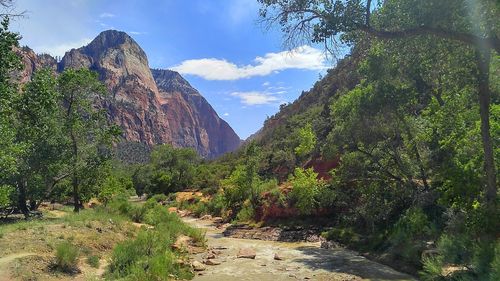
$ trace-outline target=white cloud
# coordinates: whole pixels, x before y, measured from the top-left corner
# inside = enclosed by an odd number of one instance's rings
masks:
[[[275,53],[268,53],[261,57],[254,58],[254,65],[249,65],[239,66],[233,63],[223,59],[209,58],[187,60],[178,65],[170,68],[182,74],[196,75],[207,80],[235,80],[257,76],[265,76],[270,74],[288,69],[321,70],[327,68],[325,54],[320,50],[306,45],[290,51],[286,51]]]
[[[262,85],[263,87],[267,87],[270,86],[270,82],[268,81],[264,82]]]
[[[276,97],[271,93],[260,92],[256,91],[251,91],[249,92],[235,92],[231,93],[231,96],[239,97],[242,103],[246,105],[261,105],[274,104],[279,103],[280,99]]]
[[[227,117],[227,116],[231,115],[228,113],[224,113],[223,116]]]
[[[116,15],[111,13],[105,12],[106,13],[102,13],[98,16],[101,18],[112,18],[116,17]]]
[[[86,45],[92,41],[92,39],[88,38],[84,38],[73,42],[66,42],[61,44],[51,45],[46,45],[34,46],[33,48],[35,52],[40,53],[47,53],[53,56],[64,56],[65,52],[75,48],[79,48]]]
[[[134,35],[142,35],[146,34],[146,32],[132,31],[128,31],[129,34]]]

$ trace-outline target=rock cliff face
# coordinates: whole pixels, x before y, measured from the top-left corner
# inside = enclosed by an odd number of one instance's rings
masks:
[[[219,117],[210,105],[197,90],[192,87],[180,74],[169,70],[150,70],[146,54],[134,40],[124,32],[109,30],[101,33],[87,46],[67,52],[59,63],[45,55],[37,56],[31,51],[23,49],[23,59],[27,67],[22,76],[29,77],[37,67],[50,67],[60,72],[69,68],[88,68],[98,72],[101,80],[106,84],[114,99],[107,107],[108,112],[111,120],[122,127],[124,140],[132,142],[140,142],[149,146],[166,143],[171,144],[176,147],[191,147],[196,149],[202,157],[213,158],[236,149],[241,141],[229,125]]]

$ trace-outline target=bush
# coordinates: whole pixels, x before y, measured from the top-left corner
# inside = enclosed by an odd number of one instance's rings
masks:
[[[77,268],[78,259],[79,251],[76,247],[69,242],[65,241],[60,244],[56,247],[56,265],[61,271],[68,272],[74,272]]]
[[[192,278],[192,274],[187,266],[178,263],[179,258],[176,253],[172,252],[171,247],[177,236],[181,233],[190,234],[186,225],[179,221],[169,221],[169,223],[159,223],[154,230],[141,230],[136,239],[123,242],[117,245],[113,251],[108,273],[110,278],[122,278],[127,277],[132,280],[170,280],[172,275],[179,279],[188,279]],[[162,217],[165,214],[160,213]]]
[[[341,243],[347,245],[349,245],[360,242],[360,238],[358,234],[354,232],[355,231],[351,228],[334,228],[330,230],[321,234],[322,237],[328,240],[337,241]]]
[[[420,264],[421,253],[425,245],[420,242],[428,238],[435,232],[430,223],[426,214],[419,208],[411,208],[406,211],[394,225],[389,238],[390,245],[391,244],[393,253],[403,258],[407,261],[416,264]]]
[[[496,280],[500,280],[500,241],[497,241],[496,243],[494,257],[490,267],[491,269],[490,275],[490,279],[491,281]]]
[[[249,203],[245,203],[243,207],[238,213],[236,217],[236,220],[242,222],[249,222],[253,220],[255,216],[255,212],[254,210]]]
[[[95,255],[92,255],[87,257],[87,262],[91,267],[95,268],[99,268],[100,262],[100,257]]]
[[[467,263],[471,260],[473,247],[471,239],[462,234],[457,234],[453,235],[453,237],[447,234],[443,234],[440,238],[437,243],[437,247],[439,251],[444,263],[457,264],[463,264]]]
[[[225,199],[223,194],[222,193],[214,195],[211,200],[207,203],[207,209],[210,214],[217,216],[222,216],[223,211],[226,207],[225,206],[226,199]]]
[[[313,171],[312,168],[305,170],[301,168],[296,168],[294,174],[290,178],[290,183],[293,185],[292,190],[289,195],[292,200],[297,208],[302,214],[307,215],[311,214],[317,206],[316,196],[320,193],[320,189],[324,186],[322,182],[317,180],[318,174]]]
[[[195,215],[199,217],[205,214],[208,214],[209,212],[206,202],[201,202],[201,201],[193,205],[192,210]]]
[[[438,257],[427,257],[429,258],[424,258],[423,263],[423,267],[422,271],[419,272],[420,276],[423,281],[434,281],[443,280],[442,271],[443,264],[442,260]]]
[[[134,206],[134,205],[128,210],[128,214],[126,214],[131,220],[137,223],[139,223],[143,221],[147,210],[145,207],[141,206]]]

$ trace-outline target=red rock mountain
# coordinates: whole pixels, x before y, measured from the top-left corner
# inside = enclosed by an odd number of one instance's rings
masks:
[[[88,68],[99,73],[100,78],[107,86],[113,98],[107,109],[111,120],[122,127],[124,140],[130,142],[139,142],[151,147],[156,144],[168,143],[176,147],[191,147],[196,149],[201,156],[209,158],[214,158],[224,153],[232,151],[239,147],[241,140],[227,123],[220,118],[205,98],[184,79],[179,73],[168,70],[150,70],[146,54],[138,44],[124,32],[109,30],[101,33],[87,46],[67,52],[60,62],[56,64],[55,60],[50,60],[47,55],[37,56],[32,52],[24,51],[24,61],[27,66],[24,75],[29,76],[38,67],[56,67],[59,72],[69,68]]]

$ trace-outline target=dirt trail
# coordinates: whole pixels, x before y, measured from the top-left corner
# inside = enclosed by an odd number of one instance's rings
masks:
[[[7,281],[11,280],[9,267],[13,261],[14,262],[17,259],[23,258],[28,256],[37,255],[34,253],[25,252],[22,252],[13,254],[4,257],[0,257],[0,281]]]
[[[321,249],[318,243],[301,242],[297,243],[280,242],[256,240],[228,238],[222,235],[222,230],[216,228],[211,222],[190,218],[184,218],[185,222],[193,226],[207,230],[208,247],[219,249],[220,253],[215,260],[222,263],[214,266],[206,265],[207,269],[195,277],[195,281],[227,281],[232,280],[243,281],[247,280],[270,281],[293,280],[400,280],[417,280],[412,277],[397,271],[391,268],[369,260],[352,251],[345,249]],[[239,248],[253,248],[256,252],[256,259],[247,259],[235,258]],[[275,260],[274,256],[276,252],[284,260]],[[200,261],[205,257],[201,254],[194,258]]]

